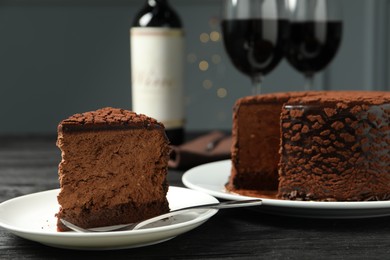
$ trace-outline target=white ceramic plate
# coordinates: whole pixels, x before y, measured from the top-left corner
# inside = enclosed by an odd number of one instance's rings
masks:
[[[326,202],[304,201],[295,201],[271,199],[262,198],[263,204],[255,209],[261,211],[268,213],[289,216],[313,218],[366,218],[373,217],[390,216],[390,201],[347,202]],[[183,175],[182,180],[185,186],[192,189],[204,192],[221,199],[232,200],[241,200],[251,198],[249,197],[230,193],[226,191],[224,186],[227,182],[230,174],[231,164],[230,160],[215,162],[202,165],[193,168],[189,170]]]
[[[0,204],[0,226],[20,237],[55,247],[72,249],[95,250],[104,250],[130,248],[145,246],[162,242],[193,229],[204,223],[219,211],[214,209],[205,209],[175,216],[171,221],[159,222],[160,226],[146,227],[140,230],[96,233],[57,232],[55,215],[59,208],[57,197],[60,189],[56,189],[23,196],[9,200]],[[184,188],[174,187],[170,186],[167,196],[171,210],[199,204],[216,203],[217,199],[205,193]]]

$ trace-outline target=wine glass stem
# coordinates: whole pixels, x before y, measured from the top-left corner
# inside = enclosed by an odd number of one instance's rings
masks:
[[[306,74],[305,76],[305,80],[306,82],[304,87],[306,91],[308,91],[313,90],[314,76],[313,74]]]
[[[253,95],[257,95],[261,94],[262,77],[262,76],[263,75],[259,74],[252,77],[252,82],[253,86],[252,89],[252,93]]]

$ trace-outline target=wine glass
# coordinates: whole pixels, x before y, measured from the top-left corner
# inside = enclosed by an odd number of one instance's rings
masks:
[[[340,0],[289,0],[288,5],[288,9],[290,13],[290,36],[286,44],[286,50],[285,55],[288,61],[294,68],[303,73],[306,79],[305,90],[312,90],[313,84],[314,74],[319,71],[325,68],[335,56],[340,46],[342,34],[342,22]]]
[[[283,57],[284,43],[288,36],[288,22],[286,17],[284,0],[223,0],[223,6],[222,21],[221,23],[224,45],[229,57],[236,68],[241,72],[251,77],[253,85],[253,94],[261,94],[262,77],[275,68]]]

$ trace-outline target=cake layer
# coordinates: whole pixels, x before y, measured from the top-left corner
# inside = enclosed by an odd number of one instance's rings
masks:
[[[232,145],[232,169],[230,178],[227,189],[232,191],[241,189],[256,190],[276,190],[278,186],[278,171],[280,135],[280,116],[282,105],[286,102],[293,96],[297,96],[306,95],[306,93],[275,93],[277,94],[260,95],[241,98],[236,103],[233,110]]]
[[[137,204],[132,202],[106,207],[92,213],[88,208],[82,208],[82,210],[71,209],[67,210],[62,208],[59,213],[61,217],[78,226],[88,228],[98,227],[112,225],[118,225],[126,223],[133,223],[156,216],[169,211],[169,206],[166,200],[158,200],[147,203]],[[65,231],[69,229],[61,223],[62,222],[58,221],[57,226],[60,231]]]
[[[81,206],[90,205],[96,207],[106,206],[110,204],[120,204],[127,201],[130,196],[134,202],[143,202],[162,197],[166,192],[167,187],[162,185],[166,177],[166,169],[163,162],[167,161],[168,146],[160,146],[165,141],[163,135],[157,131],[127,130],[88,132],[80,134],[64,134],[59,136],[58,143],[62,150],[63,159],[59,166],[60,174],[59,179],[63,189],[60,194],[59,201],[63,208],[70,206]],[[62,201],[62,195],[66,196],[66,201]]]

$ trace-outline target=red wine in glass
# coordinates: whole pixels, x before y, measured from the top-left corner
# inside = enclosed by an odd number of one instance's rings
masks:
[[[325,68],[335,56],[339,48],[342,34],[342,21],[298,21],[296,22],[291,22],[290,27],[290,37],[286,45],[286,57],[289,63],[296,69],[306,75],[306,77],[312,77],[317,72]]]
[[[286,44],[285,55],[287,60],[294,68],[303,73],[306,79],[305,90],[311,90],[313,83],[314,74],[319,71],[324,69],[334,58],[340,46],[342,35],[342,10],[341,1],[337,0],[299,0],[297,1],[289,1],[288,5],[290,26],[289,38]]]
[[[287,38],[287,32],[288,24],[287,20],[275,19],[268,19],[253,18],[249,19],[222,20],[222,29],[225,48],[232,62],[239,71],[251,77],[254,75],[265,75],[275,68],[283,57],[283,53],[284,43]]]
[[[226,51],[232,63],[238,70],[247,75],[252,79],[253,87],[253,94],[261,94],[261,87],[262,77],[275,68],[283,57],[283,49],[284,41],[287,40],[288,18],[285,0],[223,0],[222,24],[221,22],[223,40]]]

